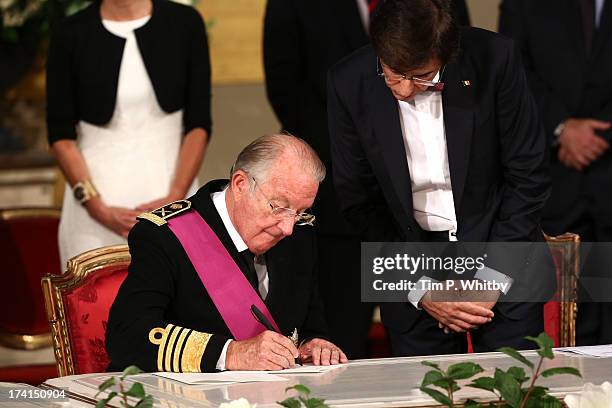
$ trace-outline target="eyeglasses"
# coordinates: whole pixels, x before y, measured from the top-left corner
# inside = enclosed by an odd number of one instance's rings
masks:
[[[293,218],[295,225],[302,226],[306,225],[313,226],[314,222],[316,218],[313,214],[305,212],[298,213],[298,212],[292,209],[284,207],[279,206],[274,203],[266,197],[261,189],[259,189],[262,195],[268,202],[270,209],[272,215],[278,219]],[[257,188],[258,184],[257,180],[253,177],[251,177],[254,183],[255,188]]]
[[[428,91],[442,91],[444,88],[444,82],[440,81],[433,81],[425,80],[421,78],[414,76],[407,76],[406,74],[386,75],[384,72],[380,58],[377,58],[377,74],[384,78],[386,84],[390,86],[394,86],[404,80],[408,80],[419,86],[426,86]],[[443,74],[444,74],[445,66],[443,66],[440,72],[439,78],[442,78]]]

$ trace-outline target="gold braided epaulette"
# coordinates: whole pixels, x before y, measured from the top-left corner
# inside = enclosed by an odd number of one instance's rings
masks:
[[[168,204],[150,212],[147,212],[139,215],[137,219],[147,220],[157,225],[157,226],[161,226],[167,223],[166,220],[183,212],[191,208],[191,202],[187,200],[179,200]]]

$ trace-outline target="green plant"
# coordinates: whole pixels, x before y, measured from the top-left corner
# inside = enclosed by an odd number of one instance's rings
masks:
[[[323,399],[315,398],[310,396],[310,389],[302,384],[298,384],[291,387],[286,387],[285,392],[292,390],[298,391],[298,396],[288,398],[282,401],[277,401],[278,404],[287,408],[329,408]]]
[[[119,391],[112,391],[107,394],[106,398],[99,400],[96,404],[96,408],[103,408],[115,397],[119,398],[121,406],[125,408],[153,408],[153,396],[146,394],[142,384],[138,382],[134,382],[131,387],[127,390],[123,380],[129,376],[142,373],[142,370],[135,366],[129,366],[124,370],[119,378],[115,377],[111,377],[102,383],[98,388],[98,392],[94,398],[97,398],[99,394],[118,384]],[[138,398],[138,402],[133,406],[129,404],[128,397]]]
[[[504,347],[497,350],[518,361],[530,370],[530,376],[527,375],[524,368],[514,366],[505,371],[496,367],[493,377],[478,377],[466,386],[489,391],[495,395],[496,402],[482,403],[469,399],[464,403],[466,408],[481,408],[490,407],[513,408],[553,408],[562,407],[561,401],[548,394],[548,388],[536,385],[538,378],[562,374],[568,374],[581,377],[579,370],[572,367],[557,367],[541,371],[544,359],[554,359],[553,346],[553,340],[544,332],[537,337],[525,337],[538,346],[537,352],[540,358],[536,365],[514,349],[509,347]],[[424,360],[421,364],[434,368],[425,374],[420,389],[442,405],[452,408],[456,406],[454,400],[454,395],[460,388],[456,380],[468,379],[484,371],[480,365],[470,362],[453,364],[445,371],[436,364]]]

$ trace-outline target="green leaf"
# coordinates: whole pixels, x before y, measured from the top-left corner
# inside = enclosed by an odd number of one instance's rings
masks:
[[[100,400],[96,403],[95,408],[104,408],[106,406],[108,401],[105,399],[101,400]]]
[[[145,397],[145,392],[144,388],[142,384],[138,382],[135,382],[125,394],[128,396],[135,397],[141,399]]]
[[[117,394],[117,392],[112,391],[107,397],[107,398],[101,400],[96,403],[96,408],[101,408],[106,406],[108,402],[114,398]]]
[[[531,393],[529,398],[525,405],[525,408],[561,408],[562,406],[561,402],[556,398],[549,395],[544,395],[536,397],[532,397]]]
[[[129,376],[142,373],[143,372],[141,369],[134,365],[127,367],[122,373],[121,377],[120,377],[122,380]]]
[[[580,372],[577,368],[571,367],[555,367],[557,368],[553,368],[542,371],[541,375],[546,378],[555,375],[562,374],[566,374],[573,375],[578,377],[582,377]]]
[[[421,364],[427,366],[431,367],[437,370],[438,371],[443,372],[443,370],[441,370],[438,364],[428,361],[421,361]]]
[[[495,387],[500,393],[504,400],[513,408],[517,408],[519,407],[522,395],[520,386],[517,380],[511,375],[499,369],[496,369],[495,374]]]
[[[98,390],[101,392],[106,390],[107,389],[116,384],[116,378],[114,377],[110,377],[101,384],[98,386]]]
[[[277,401],[278,404],[284,407],[289,408],[298,408],[302,407],[300,401],[295,398],[288,398],[282,401]],[[294,387],[289,387],[290,390]]]
[[[433,399],[438,402],[448,407],[452,407],[452,403],[449,398],[449,397],[437,390],[425,387],[420,387],[420,390],[428,395]]]
[[[541,397],[547,395],[548,387],[534,386],[530,393],[529,399],[530,398],[536,398],[536,399]],[[525,393],[529,390],[525,388],[525,389],[521,390]]]
[[[154,404],[153,396],[151,395],[146,395],[145,397],[138,402],[134,408],[153,408],[153,402]]]
[[[537,351],[540,356],[544,358],[553,359],[554,355],[552,350],[554,343],[552,339],[544,332],[543,332],[537,337],[526,336],[525,339],[535,342],[539,347]]]
[[[328,408],[328,404],[325,404],[324,399],[316,398],[309,398],[307,402],[307,408]]]
[[[520,384],[524,383],[525,381],[529,379],[530,378],[526,376],[525,371],[522,367],[510,367],[507,371],[507,373],[514,377],[519,383]]]
[[[501,352],[517,360],[526,365],[532,369],[534,368],[534,364],[514,349],[509,347],[502,347],[496,351]]]
[[[290,390],[296,390],[298,393],[307,395],[310,394],[311,390],[307,387],[301,384],[297,384],[297,385],[291,387],[287,387],[285,390],[285,392],[289,391]]]
[[[467,408],[479,408],[480,406],[480,404],[478,402],[471,399],[469,399],[465,401],[464,407]]]
[[[442,379],[435,381],[432,385],[442,388],[446,390],[449,388],[451,388],[453,392],[459,390],[459,387],[455,381],[449,378],[442,378]]]
[[[495,382],[494,378],[490,377],[481,377],[476,379],[471,383],[466,385],[469,387],[481,389],[493,392],[495,388]]]
[[[443,374],[439,371],[437,371],[431,370],[426,373],[422,381],[421,386],[424,387],[433,384],[435,382],[445,378]]]
[[[447,376],[455,380],[471,378],[475,375],[484,371],[480,365],[470,362],[466,362],[464,363],[460,363],[454,364],[448,367],[447,372]]]

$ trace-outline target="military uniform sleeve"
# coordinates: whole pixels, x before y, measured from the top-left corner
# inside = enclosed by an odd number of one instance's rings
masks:
[[[213,372],[228,336],[202,332],[177,325],[167,319],[168,311],[174,296],[180,296],[175,291],[176,274],[179,269],[178,260],[180,253],[167,226],[158,226],[148,221],[140,221],[131,231],[128,239],[132,258],[128,274],[119,291],[110,312],[106,335],[106,347],[111,360],[110,370],[120,370],[130,365],[135,365],[148,372],[160,371],[181,372]]]

